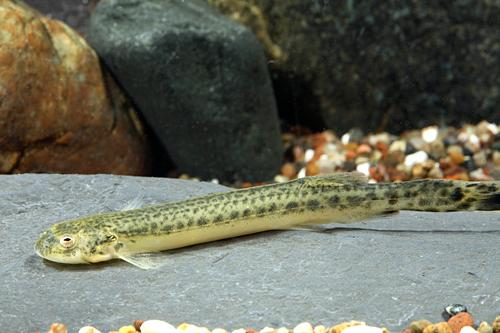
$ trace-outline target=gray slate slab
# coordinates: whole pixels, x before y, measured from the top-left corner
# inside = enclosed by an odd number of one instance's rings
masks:
[[[491,321],[500,313],[500,251],[498,247],[500,220],[498,212],[446,213],[426,213],[408,212],[351,225],[355,228],[370,228],[379,230],[340,229],[326,233],[298,231],[270,232],[197,246],[167,253],[164,258],[172,262],[160,269],[145,271],[120,261],[93,265],[69,266],[54,264],[37,257],[33,251],[33,243],[40,232],[56,221],[107,210],[115,210],[140,195],[147,204],[228,189],[214,184],[165,179],[115,176],[33,175],[0,175],[0,287],[0,324],[3,332],[33,332],[38,329],[44,332],[52,322],[65,322],[72,332],[85,325],[93,324],[104,332],[130,323],[135,319],[163,319],[175,325],[184,321],[213,328],[220,326],[230,329],[242,327],[293,326],[301,321],[328,324],[354,319],[363,320],[372,325],[383,325],[394,331],[401,329],[412,320],[423,318],[439,322],[441,309],[449,303],[465,303],[476,318]]]

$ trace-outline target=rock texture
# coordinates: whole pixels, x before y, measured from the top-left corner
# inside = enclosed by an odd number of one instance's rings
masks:
[[[186,1],[132,0],[105,0],[98,4],[92,16],[89,37],[90,42],[138,106],[181,172],[204,178],[218,178],[222,180],[247,180],[254,181],[272,178],[279,169],[281,160],[281,146],[275,102],[262,48],[248,29],[227,19],[201,0]]]
[[[100,0],[78,0],[64,1],[42,0],[24,0],[24,2],[48,16],[55,19],[61,20],[80,33],[85,36],[88,29],[90,14]]]
[[[275,83],[281,108],[285,107],[284,114],[296,111],[287,118],[304,120],[319,109],[327,128],[342,132],[356,126],[368,130],[386,129],[393,132],[434,124],[446,124],[457,125],[461,122],[477,122],[484,119],[494,122],[500,121],[500,79],[497,68],[497,60],[500,56],[500,2],[484,0],[480,1],[466,0],[453,4],[446,2],[419,2],[411,1],[395,2],[311,1],[294,0],[287,1],[249,0],[265,14],[270,37],[281,49],[289,61],[274,62]],[[238,8],[239,0],[209,0],[225,10],[233,8],[237,11],[228,15],[250,26],[247,12]],[[320,128],[320,123],[313,117],[313,125]]]
[[[230,330],[242,327],[292,327],[305,320],[326,325],[357,319],[398,332],[414,320],[425,318],[438,323],[443,307],[455,303],[464,303],[475,317],[490,322],[498,315],[500,282],[500,252],[496,246],[500,231],[499,212],[438,213],[406,212],[351,225],[366,230],[344,229],[326,233],[299,231],[266,233],[207,244],[165,253],[168,264],[156,270],[144,271],[122,261],[82,266],[64,266],[42,260],[33,252],[33,245],[39,233],[54,222],[98,212],[121,209],[130,200],[141,196],[146,204],[174,200],[228,189],[214,184],[168,179],[108,176],[26,175],[0,175],[0,283],[2,287],[0,309],[1,332],[33,332],[46,330],[52,322],[64,322],[72,333],[87,325],[93,325],[103,332],[131,323],[136,319],[161,319],[176,325],[187,322],[211,328],[222,327]]]
[[[146,142],[139,119],[108,74],[102,73],[97,56],[81,37],[61,22],[44,17],[20,2],[0,0],[0,85],[0,173],[36,172],[88,173],[145,174],[148,169]]]

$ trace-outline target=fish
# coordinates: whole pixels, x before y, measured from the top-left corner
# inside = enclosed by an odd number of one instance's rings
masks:
[[[158,267],[149,257],[155,253],[218,240],[272,230],[309,229],[329,223],[351,223],[401,210],[430,211],[440,212],[470,210],[500,210],[500,181],[481,181],[475,182],[435,179],[427,179],[393,183],[370,183],[363,174],[355,172],[306,177],[286,182],[216,193],[175,202],[169,202],[123,211],[107,212],[56,223],[41,233],[35,244],[36,253],[47,260],[65,264],[85,264],[120,259],[144,269]]]

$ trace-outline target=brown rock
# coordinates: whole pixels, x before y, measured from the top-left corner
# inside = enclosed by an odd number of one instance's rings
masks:
[[[439,323],[428,325],[423,331],[423,333],[452,333],[452,331],[450,325],[446,322],[439,322]]]
[[[493,329],[492,328],[488,323],[483,321],[484,322],[481,322],[477,330],[480,333],[493,333]]]
[[[21,2],[2,0],[0,4],[0,62],[0,173],[37,172],[82,173],[106,173],[144,175],[148,172],[147,146],[141,122],[110,76],[102,71],[96,54],[79,35],[61,22],[44,17]]]
[[[448,323],[453,333],[460,333],[460,331],[463,327],[468,326],[473,326],[474,324],[474,320],[472,316],[469,313],[465,312],[460,312],[448,320]]]

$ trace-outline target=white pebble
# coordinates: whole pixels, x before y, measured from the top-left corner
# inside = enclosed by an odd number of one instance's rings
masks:
[[[470,326],[465,326],[461,328],[460,333],[477,333],[479,332],[472,327]]]
[[[313,333],[313,328],[311,324],[307,322],[304,322],[299,324],[293,329],[293,333]]]
[[[438,127],[436,126],[431,126],[424,128],[422,131],[422,138],[425,142],[430,143],[436,140],[438,136]]]
[[[407,155],[405,158],[404,164],[408,167],[414,167],[412,166],[418,163],[423,163],[428,160],[428,156],[426,152],[422,151],[419,151],[412,154]]]
[[[285,327],[282,327],[278,328],[278,329],[276,333],[289,333],[289,330]]]
[[[99,330],[91,326],[84,326],[86,327],[82,327],[78,332],[79,333],[102,333]]]
[[[141,325],[140,330],[141,333],[175,333],[177,332],[175,327],[164,321],[158,320],[147,320]]]
[[[212,330],[212,333],[229,333],[224,329],[220,328],[216,328]]]
[[[405,152],[407,144],[406,141],[402,140],[396,140],[389,146],[389,150],[390,152],[397,151]]]
[[[362,173],[367,176],[369,176],[369,172],[370,164],[369,162],[364,162],[366,163],[362,163],[358,165],[357,164],[356,170],[361,173]]]
[[[232,331],[232,333],[246,333],[246,330],[242,328]]]
[[[312,160],[315,154],[315,151],[312,149],[307,149],[304,156],[304,160],[306,163]]]
[[[275,329],[271,327],[265,327],[258,333],[274,333],[275,331]]]
[[[314,333],[325,333],[327,332],[326,327],[322,325],[319,325],[314,327]]]
[[[362,325],[358,325],[354,326],[348,327],[343,330],[342,329],[342,333],[382,333],[384,332],[382,328],[370,326]]]

